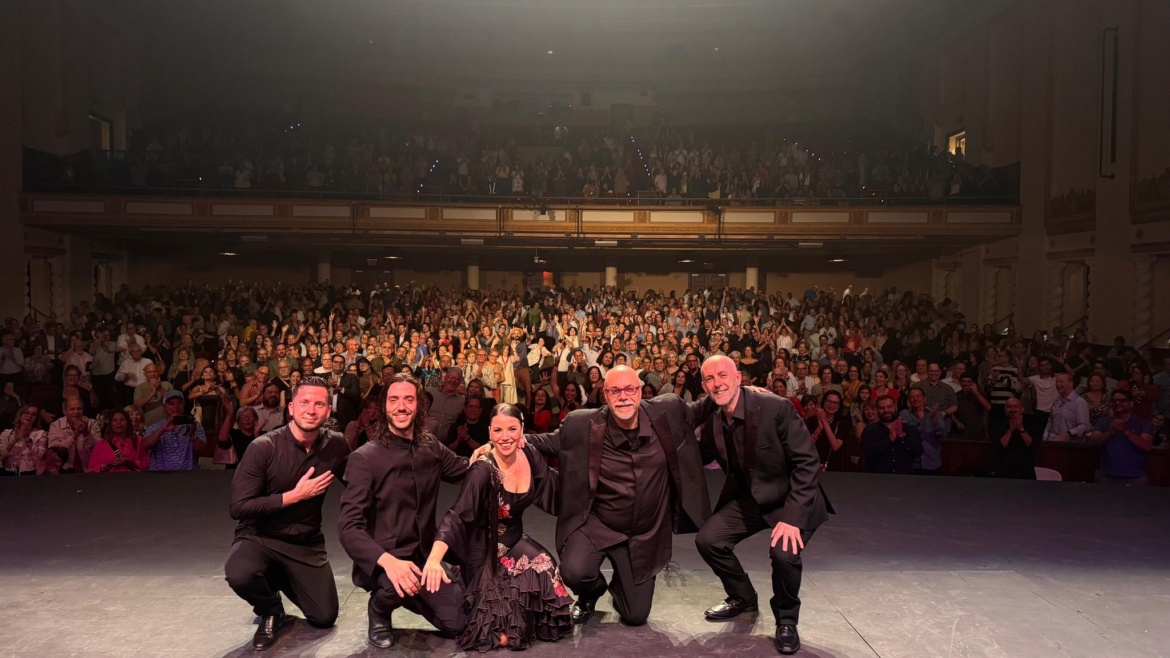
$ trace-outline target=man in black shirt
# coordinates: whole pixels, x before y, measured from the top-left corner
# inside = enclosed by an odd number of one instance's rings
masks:
[[[452,424],[445,439],[446,446],[460,456],[470,457],[475,450],[481,446],[489,443],[489,424],[484,417],[483,410],[484,402],[482,398],[469,395],[465,400],[464,414],[461,423]]]
[[[832,509],[818,482],[821,462],[809,431],[792,405],[780,397],[741,387],[741,376],[731,358],[718,355],[708,358],[702,367],[704,389],[722,410],[705,422],[701,441],[705,459],[716,458],[728,475],[714,513],[696,536],[696,547],[723,583],[728,596],[723,603],[705,611],[708,621],[725,621],[740,614],[757,610],[757,595],[748,576],[733,552],[737,544],[758,532],[771,530],[772,598],[770,602],[777,628],[774,643],[781,654],[798,652],[800,643],[796,628],[799,615],[803,549]]]
[[[421,569],[434,543],[436,503],[440,481],[459,482],[465,477],[470,461],[455,454],[426,430],[419,417],[418,401],[423,393],[417,380],[406,373],[392,377],[380,406],[381,420],[387,430],[355,451],[350,458],[345,475],[346,487],[341,500],[338,529],[342,545],[353,561],[353,582],[370,592],[368,638],[372,647],[387,648],[395,643],[391,621],[392,612],[402,606],[422,616],[447,636],[456,636],[467,626],[462,589],[458,583],[446,584],[433,594],[420,587]]]
[[[253,650],[266,650],[293,624],[293,618],[284,614],[280,591],[303,611],[309,624],[326,629],[334,624],[339,608],[336,585],[328,559],[321,528],[323,495],[336,474],[342,474],[350,450],[341,434],[320,428],[331,412],[329,385],[321,378],[308,377],[294,389],[290,406],[292,422],[252,441],[235,472],[232,483],[230,516],[240,521],[225,566],[225,577],[236,594],[251,604],[261,621],[253,639]]]
[[[880,396],[876,402],[880,422],[864,428],[861,439],[866,460],[867,470],[872,473],[901,474],[914,474],[913,462],[923,454],[922,437],[915,427],[903,424],[897,414],[897,403],[888,396]]]
[[[562,561],[560,568],[563,580],[579,596],[572,612],[574,622],[582,623],[591,617],[597,600],[608,588],[600,569],[603,561],[608,558],[614,569],[613,583],[607,585],[622,623],[637,626],[645,623],[650,612],[656,575],[670,562],[673,532],[696,532],[710,513],[710,503],[693,429],[717,408],[708,401],[685,404],[673,393],[642,401],[642,384],[634,370],[617,365],[605,375],[606,408],[576,410],[567,415],[556,432],[525,437],[544,455],[560,459],[561,507],[556,530],[556,544]]]

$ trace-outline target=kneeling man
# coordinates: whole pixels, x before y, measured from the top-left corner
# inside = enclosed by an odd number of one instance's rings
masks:
[[[802,570],[801,553],[814,532],[832,510],[819,484],[820,460],[808,430],[790,402],[777,396],[741,387],[741,376],[732,360],[719,354],[704,361],[701,370],[703,388],[721,409],[703,425],[701,441],[705,461],[714,457],[728,475],[714,512],[697,534],[696,544],[700,554],[722,581],[729,598],[705,612],[710,621],[722,621],[757,609],[757,593],[733,551],[738,543],[762,530],[771,530],[772,597],[771,607],[778,627],[774,642],[781,654],[793,654],[801,647],[797,630],[800,603],[799,592]]]

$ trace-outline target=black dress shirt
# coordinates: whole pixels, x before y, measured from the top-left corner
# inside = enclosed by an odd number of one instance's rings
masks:
[[[727,452],[729,475],[734,481],[736,497],[740,499],[751,498],[751,486],[750,477],[744,463],[745,455],[744,441],[745,423],[745,396],[741,395],[730,419],[722,412],[718,412]]]
[[[350,452],[342,434],[323,429],[308,451],[295,439],[288,425],[254,439],[243,454],[232,480],[230,512],[232,518],[240,521],[235,532],[236,540],[248,537],[289,558],[314,566],[327,564],[327,557],[321,525],[324,494],[285,507],[281,506],[284,493],[292,490],[310,467],[314,469],[313,478],[333,470],[335,477],[341,478]]]
[[[341,543],[354,562],[353,579],[358,586],[369,587],[376,581],[377,561],[384,553],[421,564],[434,541],[436,522],[435,518],[439,481],[461,482],[468,471],[468,460],[455,454],[440,442],[432,438],[422,443],[387,432],[387,441],[370,441],[352,453],[345,475],[346,488],[342,496],[339,517],[339,533]]]
[[[646,549],[645,543],[660,540],[663,535],[668,542],[671,531],[669,477],[666,459],[648,419],[642,411],[639,426],[632,430],[623,430],[610,420],[602,447],[601,462],[591,516],[583,527],[596,549],[601,550],[629,540],[633,556]]]
[[[921,435],[915,427],[903,425],[904,436],[891,441],[889,428],[883,423],[878,422],[865,428],[862,434],[862,441],[866,459],[867,470],[872,473],[901,474],[914,474],[913,464],[915,460],[922,455],[923,451]]]

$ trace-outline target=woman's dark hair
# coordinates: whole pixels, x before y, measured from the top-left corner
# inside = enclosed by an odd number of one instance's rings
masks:
[[[133,427],[128,413],[122,409],[114,409],[110,411],[105,419],[104,430],[102,433],[102,438],[107,440],[113,437],[112,421],[115,416],[121,415],[125,420],[128,433],[133,437]]]
[[[836,398],[838,405],[838,410],[833,419],[834,421],[844,413],[843,395],[837,391],[831,389],[824,392],[821,397],[820,404],[821,408],[823,408],[825,401],[831,396]]]
[[[524,423],[524,416],[523,412],[518,406],[508,403],[502,403],[493,406],[492,410],[489,413],[489,422],[496,417],[501,415],[510,417],[519,420],[522,427]]]

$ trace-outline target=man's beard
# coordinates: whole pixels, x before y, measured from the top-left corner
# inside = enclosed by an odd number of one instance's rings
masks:
[[[894,422],[896,416],[892,414],[891,415],[879,414],[879,417],[882,423],[889,423]]]
[[[275,408],[279,405],[279,400],[275,398],[271,398],[264,401],[264,406],[270,409]]]
[[[325,423],[327,419],[327,416],[321,416],[315,425],[309,426],[305,425],[300,419],[293,417],[293,423],[303,432],[312,432],[320,429]]]

